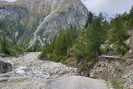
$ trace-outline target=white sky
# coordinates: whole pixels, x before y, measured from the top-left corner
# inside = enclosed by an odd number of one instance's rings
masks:
[[[6,1],[13,2],[17,0],[4,0],[2,1]]]
[[[110,15],[115,15],[117,12],[117,14],[121,14],[125,12],[129,12],[129,9],[130,11],[132,4],[133,6],[133,0],[81,0],[85,5],[89,11],[93,12],[94,13],[99,13],[100,11],[106,13]],[[17,0],[4,0],[7,1],[9,1],[12,2]]]
[[[121,14],[125,12],[129,12],[133,4],[133,0],[81,0],[85,5],[88,9],[90,11],[94,13],[99,13],[100,11],[106,13],[110,15],[115,15],[117,12],[117,14]]]

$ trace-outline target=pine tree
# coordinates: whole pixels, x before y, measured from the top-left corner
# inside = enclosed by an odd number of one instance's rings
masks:
[[[39,58],[42,59],[46,59],[59,62],[62,61],[64,61],[66,58],[65,57],[67,54],[68,47],[69,49],[74,43],[77,36],[78,32],[77,28],[74,26],[70,26],[70,28],[66,29],[61,29],[58,35],[56,36],[55,37],[52,42],[45,45],[41,54]]]
[[[130,15],[133,15],[133,5],[130,10]]]
[[[8,42],[4,36],[4,39],[1,45],[2,47],[2,49],[1,49],[4,54],[9,55],[10,55],[9,49],[11,46],[9,42],[9,40]]]
[[[87,55],[87,54],[86,50],[89,50],[87,49],[86,48],[87,44],[86,31],[86,29],[83,29],[79,34],[76,40],[74,52],[74,54],[77,60],[77,63],[79,63],[85,59]]]
[[[92,13],[93,12],[89,12],[87,22],[86,20],[85,28],[87,28],[92,22],[94,17]]]
[[[5,54],[5,55],[12,56],[16,56],[23,55],[25,51],[25,50],[22,46],[18,45],[18,46],[10,44],[12,43],[8,41],[10,40],[7,40],[8,36],[7,34],[8,30],[7,32],[5,26],[3,23],[3,22],[0,21],[0,31],[1,29],[3,33],[2,37],[3,35],[2,39],[3,37],[1,44],[1,52]]]
[[[103,18],[101,13],[98,18],[97,16],[96,18],[95,18],[90,26],[87,31],[88,41],[91,45],[90,46],[91,51],[94,52],[95,55],[97,56],[101,55],[100,48],[101,44],[103,44],[107,38],[106,35],[107,37],[107,28],[106,30],[105,25],[107,25],[107,22],[102,20],[104,19]]]
[[[103,19],[102,14],[100,14],[99,17],[95,17],[95,19],[93,19],[92,23],[86,28],[83,29],[78,36],[77,40],[75,44],[75,48],[74,52],[75,56],[77,59],[77,63],[81,62],[82,61],[87,62],[85,63],[92,61],[97,57],[100,55],[101,55],[100,47],[102,43],[103,44],[107,39],[107,33],[109,26],[108,22],[105,20],[104,22]]]
[[[124,55],[128,49],[129,47],[125,42],[130,36],[128,32],[128,30],[123,24],[121,15],[119,15],[114,19],[112,20],[111,24],[112,30],[111,28],[109,36],[110,42],[110,44],[114,44],[116,47],[118,55],[119,54]]]
[[[133,5],[131,9],[130,8],[129,19],[129,27],[132,28],[133,26]]]

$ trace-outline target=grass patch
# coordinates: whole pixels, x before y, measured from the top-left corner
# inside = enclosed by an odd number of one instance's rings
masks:
[[[113,88],[116,89],[123,89],[123,85],[122,87],[123,81],[120,81],[115,79],[110,81]]]
[[[24,78],[22,79],[20,79],[12,81],[13,83],[22,82],[28,79]]]
[[[0,55],[0,57],[12,57],[9,55]]]

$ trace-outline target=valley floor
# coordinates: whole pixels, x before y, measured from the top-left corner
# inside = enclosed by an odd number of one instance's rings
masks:
[[[0,89],[45,89],[48,84],[54,79],[61,76],[76,76],[77,74],[76,68],[69,67],[60,63],[58,63],[47,61],[38,60],[38,55],[41,53],[37,52],[32,52],[17,58],[13,57],[9,58],[0,58],[0,60],[4,61],[5,62],[11,63],[13,66],[13,70],[10,72],[4,74],[0,74]],[[102,84],[105,85],[105,83]],[[6,82],[1,82],[4,81]],[[107,89],[106,87],[105,89]]]

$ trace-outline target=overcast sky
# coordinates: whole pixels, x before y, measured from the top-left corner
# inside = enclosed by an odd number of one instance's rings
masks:
[[[4,0],[2,1],[6,1],[13,2],[17,0]]]
[[[110,15],[115,15],[116,13],[121,14],[125,12],[129,12],[133,4],[133,0],[81,0],[85,5],[88,9],[88,10],[93,12],[94,13],[99,13],[100,11],[106,13]]]
[[[121,14],[125,12],[129,12],[129,9],[130,11],[132,4],[133,6],[133,0],[81,0],[85,5],[88,9],[88,10],[93,12],[94,13],[99,13],[100,11],[106,13],[110,15],[115,15],[116,13],[120,14],[121,12]],[[15,0],[5,0],[8,1],[17,1]]]

